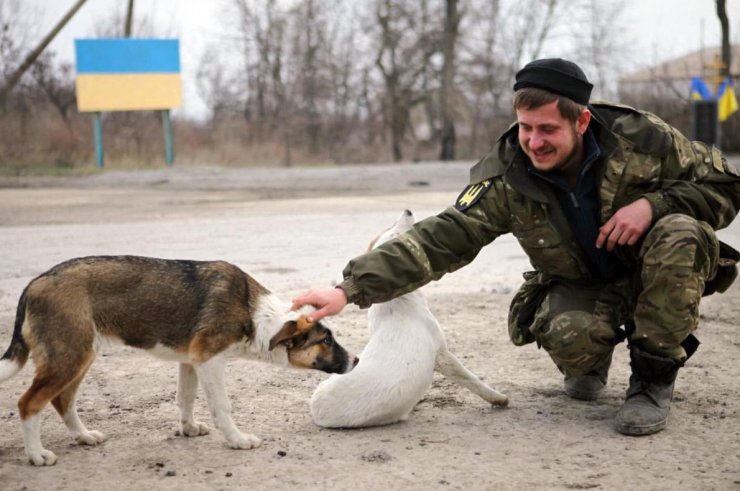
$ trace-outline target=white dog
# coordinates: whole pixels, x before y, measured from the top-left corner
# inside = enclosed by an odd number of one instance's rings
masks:
[[[371,306],[368,315],[370,339],[362,353],[358,364],[350,373],[342,375],[333,375],[319,385],[311,398],[311,415],[318,426],[339,428],[360,427],[390,424],[406,420],[414,407],[421,399],[433,381],[433,371],[437,371],[496,406],[507,406],[508,398],[482,382],[472,373],[448,350],[443,333],[437,321],[429,309],[424,295],[417,290],[387,302]],[[370,245],[370,249],[409,230],[415,221],[411,211],[405,210],[394,226],[383,233]]]

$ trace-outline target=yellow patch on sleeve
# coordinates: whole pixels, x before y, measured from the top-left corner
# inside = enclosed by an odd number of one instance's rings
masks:
[[[491,180],[485,180],[481,182],[467,186],[458,197],[455,203],[455,208],[460,211],[464,211],[476,203],[487,191],[491,185]]]

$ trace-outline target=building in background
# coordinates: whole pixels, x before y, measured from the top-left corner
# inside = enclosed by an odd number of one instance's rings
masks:
[[[720,58],[720,47],[716,46],[702,49],[626,75],[618,81],[619,101],[638,108],[648,110],[669,121],[687,136],[692,134],[693,130],[691,117],[692,103],[692,81],[697,76],[702,78],[709,90],[711,97],[715,97],[723,80],[719,75],[718,66]],[[730,152],[740,152],[740,112],[735,112],[724,121],[718,142],[723,150]],[[740,76],[740,44],[736,44],[732,46],[732,56],[731,69],[733,82],[736,90]]]

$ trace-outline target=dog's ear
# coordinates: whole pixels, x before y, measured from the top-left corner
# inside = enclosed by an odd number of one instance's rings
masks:
[[[309,321],[306,315],[301,315],[297,320],[297,329],[298,333],[304,333],[310,331],[314,327],[315,323]]]
[[[309,322],[305,315],[301,315],[296,321],[290,321],[286,322],[277,334],[270,340],[269,349],[271,351],[280,343],[286,344],[286,347],[290,348],[288,341],[309,331],[314,327],[315,323]]]
[[[295,336],[298,329],[298,323],[295,321],[287,321],[283,326],[278,333],[273,336],[270,341],[269,346],[269,351],[271,351],[279,344],[284,343],[291,339]]]

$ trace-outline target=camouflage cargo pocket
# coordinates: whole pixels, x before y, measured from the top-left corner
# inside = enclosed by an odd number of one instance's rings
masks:
[[[552,280],[544,277],[545,275],[536,271],[530,271],[523,274],[525,281],[513,298],[510,306],[509,315],[508,327],[510,339],[514,345],[519,346],[531,343],[535,341],[535,337],[530,331],[530,327],[534,320],[536,312],[546,295]]]

